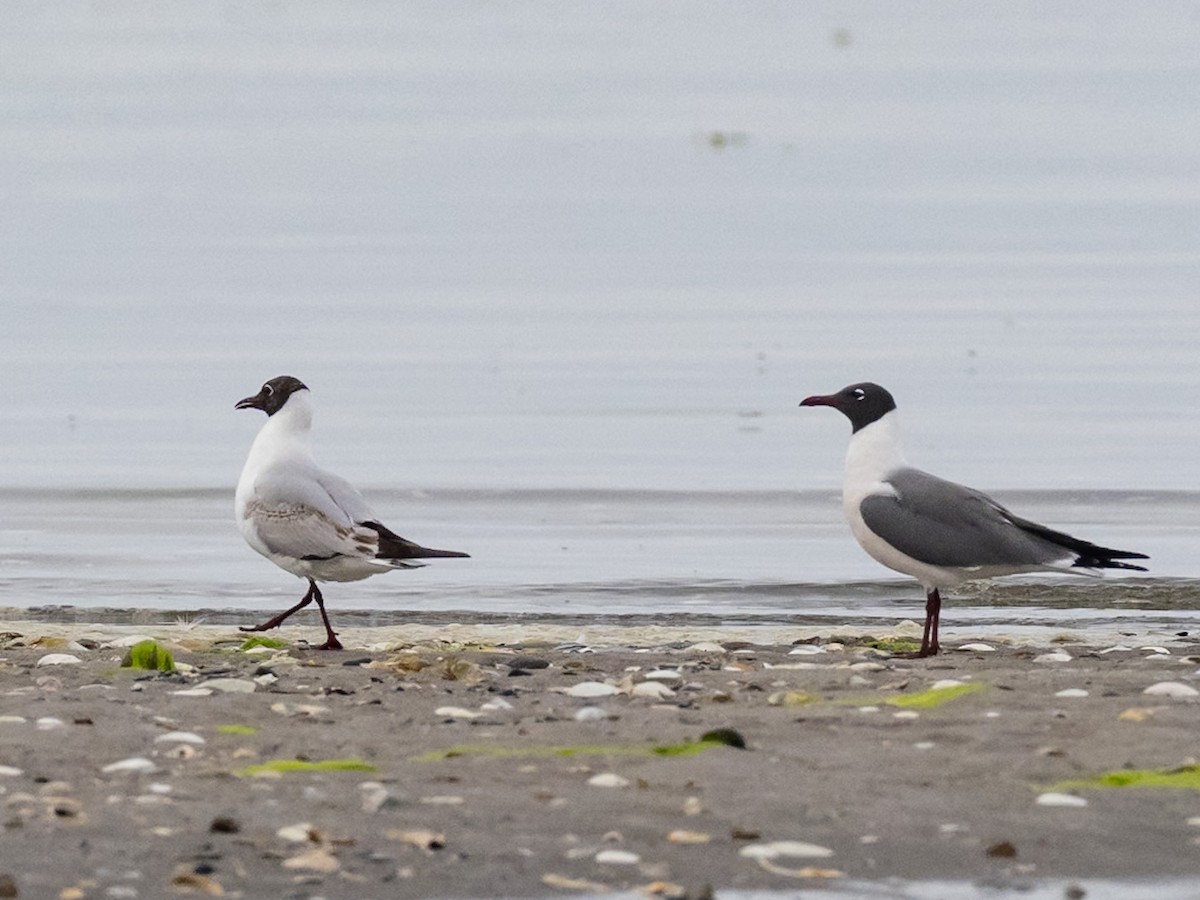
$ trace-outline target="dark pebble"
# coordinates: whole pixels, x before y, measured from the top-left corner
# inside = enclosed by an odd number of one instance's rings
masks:
[[[231,834],[240,832],[241,826],[237,819],[226,816],[219,816],[213,820],[210,826],[210,832],[219,833]]]
[[[353,667],[365,665],[373,661],[371,657],[361,657],[343,661],[342,666],[349,666]]]
[[[549,666],[549,661],[539,657],[522,655],[518,655],[509,659],[505,664],[511,669],[533,670],[544,669]]]
[[[0,873],[0,898],[16,898],[19,894],[17,885],[13,876],[6,873]]]
[[[997,858],[1010,859],[1014,858],[1018,855],[1016,847],[1010,841],[1002,841],[987,848],[986,853],[988,857]]]
[[[527,677],[533,674],[524,669],[517,668],[509,669],[508,677]]]

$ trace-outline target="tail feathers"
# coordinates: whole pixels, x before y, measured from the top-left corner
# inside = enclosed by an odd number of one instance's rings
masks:
[[[1099,569],[1106,568],[1142,571],[1148,571],[1145,567],[1118,561],[1128,559],[1149,559],[1146,554],[1103,547],[1068,535],[1027,520],[1013,517],[1013,522],[1027,532],[1047,542],[1077,554],[1077,559],[1071,563],[1072,567]]]
[[[376,557],[380,559],[397,560],[443,558],[469,558],[469,554],[462,552],[427,548],[401,537],[380,523],[372,521],[360,524],[377,532],[379,539]]]

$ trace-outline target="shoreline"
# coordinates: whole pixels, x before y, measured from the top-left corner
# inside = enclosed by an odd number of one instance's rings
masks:
[[[7,619],[0,624],[0,800],[7,822],[0,873],[12,878],[22,897],[158,897],[185,893],[250,897],[543,897],[638,891],[677,897],[890,884],[889,880],[1168,879],[1200,875],[1200,791],[1184,787],[1100,787],[1089,780],[1108,772],[1166,770],[1194,763],[1197,699],[1143,692],[1166,681],[1199,690],[1200,641],[1186,636],[1137,635],[1120,646],[1051,635],[1044,640],[972,639],[968,628],[948,631],[945,644],[976,646],[925,660],[902,659],[862,644],[852,628],[810,636],[795,627],[562,626],[433,624],[339,629],[346,652],[319,652],[301,645],[322,630],[292,625],[265,635],[286,645],[239,650],[246,636],[227,626],[56,624]],[[120,667],[127,645],[144,636],[160,640],[186,672],[167,675]],[[746,749],[702,740],[720,730],[740,736]],[[914,622],[887,631],[911,638]]]

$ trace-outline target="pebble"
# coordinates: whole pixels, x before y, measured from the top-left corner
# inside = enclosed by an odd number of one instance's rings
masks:
[[[788,654],[797,656],[822,654],[826,652],[824,648],[817,645],[807,644],[796,645]]]
[[[397,806],[398,802],[381,782],[361,782],[359,789],[362,795],[362,811],[373,814],[386,806]]]
[[[637,865],[641,860],[639,855],[630,851],[614,849],[607,849],[601,851],[595,855],[594,859],[596,863],[614,865]]]
[[[513,704],[501,697],[495,697],[481,705],[480,709],[486,711],[504,711],[514,709]]]
[[[589,786],[609,788],[623,788],[629,786],[630,781],[622,776],[610,772],[597,774],[588,779],[587,783]]]
[[[315,839],[316,833],[310,822],[302,822],[288,826],[284,826],[277,830],[276,835],[286,841],[296,843],[306,843]]]
[[[1142,692],[1147,695],[1162,696],[1179,699],[1200,696],[1200,691],[1188,685],[1173,681],[1165,681],[1151,685]]]
[[[927,750],[931,749],[935,746],[934,742],[930,741],[921,741],[913,744],[914,749],[921,750]]]
[[[101,772],[105,774],[136,773],[148,773],[157,771],[157,766],[148,759],[141,757],[130,757],[107,765],[101,768]]]
[[[199,684],[196,689],[208,689],[212,691],[219,691],[225,693],[253,693],[257,687],[254,681],[245,679],[229,678],[216,678]]]
[[[1089,696],[1089,692],[1087,690],[1078,688],[1071,688],[1067,689],[1061,690],[1054,694],[1055,697],[1066,698],[1083,698]]]
[[[6,765],[0,765],[0,777],[16,777],[22,775],[24,771],[19,768]]]
[[[666,685],[659,681],[645,681],[634,686],[631,692],[631,696],[648,698],[653,699],[666,699],[675,696],[675,691]]]
[[[885,671],[887,667],[882,663],[871,661],[864,661],[850,664],[849,670],[860,673],[865,672],[880,672]]]
[[[452,795],[434,795],[419,798],[419,802],[426,805],[443,806],[462,805],[466,801],[462,796]]]
[[[68,665],[81,664],[82,660],[72,654],[58,653],[52,653],[39,658],[35,664],[37,667],[57,665]]]
[[[703,804],[699,797],[694,796],[690,796],[683,802],[682,811],[686,816],[696,816],[701,814],[704,810]]]
[[[996,648],[984,643],[976,642],[958,646],[955,650],[969,652],[994,652]]]
[[[1100,650],[1098,654],[1102,655],[1115,652],[1131,652],[1132,648],[1122,645],[1117,645]]]
[[[291,869],[300,869],[324,873],[330,873],[338,870],[341,866],[336,857],[320,847],[316,847],[283,861],[282,866]]]
[[[585,722],[605,720],[609,718],[609,713],[605,709],[595,706],[586,706],[579,709],[574,715],[575,722]]]
[[[196,688],[183,689],[171,692],[173,696],[186,697],[204,697],[211,696],[214,692],[207,688],[196,687]]]
[[[1087,806],[1088,802],[1085,798],[1074,795],[1056,792],[1047,792],[1039,795],[1036,800],[1037,805],[1055,807],[1081,808]]]
[[[1187,825],[1193,827],[1200,827],[1200,816],[1192,816],[1187,819],[1186,822]]]
[[[548,668],[550,664],[548,660],[539,657],[527,655],[517,655],[505,662],[505,665],[511,669],[536,670]]]
[[[171,731],[155,737],[155,743],[161,743],[174,742],[198,745],[206,744],[206,740],[201,736],[193,732],[177,731]]]
[[[1033,662],[1044,663],[1054,663],[1067,662],[1071,661],[1073,657],[1067,652],[1061,650],[1057,650],[1034,657]]]
[[[579,698],[593,698],[617,695],[620,691],[616,686],[602,682],[590,681],[576,683],[564,692],[569,696]]]
[[[961,686],[965,684],[966,682],[956,679],[941,679],[930,685],[930,690],[941,690]]]
[[[59,728],[65,727],[65,722],[61,719],[54,717],[42,717],[37,719],[35,724],[37,729],[43,731],[53,730]]]
[[[701,654],[706,653],[725,654],[727,651],[723,646],[715,642],[699,642],[686,647],[683,652],[690,654]]]
[[[692,831],[681,829],[677,829],[668,833],[667,840],[672,843],[683,844],[703,844],[711,841],[711,835],[704,832]]]
[[[444,706],[436,708],[433,715],[445,718],[468,720],[472,720],[482,718],[484,713],[459,707],[449,706]]]
[[[802,858],[827,858],[833,856],[833,851],[828,848],[809,843],[797,841],[775,841],[775,842],[747,845],[739,851],[739,856],[756,859],[774,859],[779,857]]]
[[[28,720],[25,717],[17,715],[4,715],[0,717],[0,724],[19,724],[24,723]]]
[[[914,720],[920,718],[920,713],[914,710],[903,710],[892,714],[893,718],[901,720]]]

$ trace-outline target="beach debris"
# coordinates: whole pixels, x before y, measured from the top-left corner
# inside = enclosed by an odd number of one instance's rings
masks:
[[[244,736],[250,736],[258,733],[257,727],[243,724],[221,724],[216,727],[217,733]]]
[[[65,723],[61,718],[47,716],[38,718],[35,723],[36,729],[40,731],[47,731],[65,727]]]
[[[466,802],[464,797],[457,795],[432,795],[419,798],[419,802],[426,805],[439,806],[452,806],[461,805]]]
[[[174,672],[176,668],[172,653],[154,640],[145,640],[137,643],[127,649],[121,663],[121,667],[162,672]]]
[[[443,706],[434,710],[434,715],[439,717],[451,719],[470,720],[478,719],[483,717],[484,713],[460,707],[448,706]]]
[[[1153,658],[1159,655],[1170,655],[1171,653],[1170,649],[1160,646],[1153,645],[1151,646],[1145,646],[1138,648],[1140,651],[1147,652],[1151,655],[1145,658]]]
[[[27,720],[24,716],[14,715],[2,715],[0,718],[0,724],[23,724],[27,722]]]
[[[586,722],[606,720],[611,717],[609,712],[601,707],[595,706],[585,706],[576,711],[573,717],[576,722]]]
[[[486,679],[486,674],[480,665],[460,658],[451,656],[443,659],[439,662],[437,671],[442,679],[459,682],[468,686],[478,684]]]
[[[719,643],[708,641],[701,641],[693,644],[683,649],[684,654],[696,655],[701,654],[726,654],[728,650]]]
[[[682,829],[675,829],[668,833],[667,838],[668,842],[679,844],[703,844],[711,841],[711,835],[707,833]]]
[[[260,649],[275,650],[281,650],[289,648],[288,642],[275,638],[255,635],[249,637],[244,640],[239,649],[243,652]]]
[[[208,875],[194,872],[185,865],[181,865],[177,868],[170,881],[171,889],[181,893],[190,893],[194,892],[211,896],[225,896],[224,890],[218,881]]]
[[[609,772],[597,774],[588,779],[587,784],[594,787],[613,788],[624,788],[629,786],[631,782],[626,778],[615,773]]]
[[[35,666],[38,667],[60,665],[72,665],[81,664],[82,660],[72,654],[62,653],[52,653],[41,657],[36,661]]]
[[[641,862],[641,857],[637,854],[630,851],[617,849],[606,849],[598,852],[593,858],[596,863],[608,865],[636,865]]]
[[[1132,648],[1122,645],[1114,645],[1114,646],[1102,649],[1097,652],[1101,655],[1117,652],[1132,652]]]
[[[330,712],[329,707],[315,704],[291,703],[282,701],[271,704],[270,711],[289,717],[316,717]]]
[[[323,837],[310,822],[301,822],[279,828],[275,834],[280,838],[291,843],[320,843]]]
[[[1017,849],[1014,844],[1009,841],[1001,841],[988,847],[985,852],[988,857],[993,858],[1011,859],[1016,858],[1018,854]]]
[[[791,840],[785,840],[766,843],[746,845],[739,850],[739,855],[747,858],[762,859],[774,859],[782,857],[793,858],[827,858],[834,855],[831,849],[811,843]]]
[[[399,802],[382,783],[375,781],[369,781],[358,784],[361,795],[361,803],[363,811],[372,814],[377,813],[381,808],[398,806]]]
[[[545,873],[541,879],[542,883],[550,887],[567,890],[581,891],[596,894],[602,894],[610,892],[610,886],[603,884],[589,881],[582,879],[577,879],[553,873]]]
[[[699,744],[718,744],[732,747],[738,749],[748,749],[744,736],[734,728],[719,728],[708,731],[701,735]]]
[[[1039,794],[1035,803],[1040,806],[1072,808],[1080,808],[1088,806],[1088,802],[1085,798],[1070,794],[1054,791]]]
[[[934,741],[920,741],[913,744],[914,749],[921,750],[923,751],[932,749],[936,746]]]
[[[643,678],[647,681],[678,682],[682,680],[683,676],[677,669],[654,669],[644,674]]]
[[[793,647],[789,652],[788,656],[803,656],[824,654],[826,651],[823,647],[813,644],[800,644]]]
[[[102,767],[100,771],[104,774],[140,774],[156,772],[159,768],[151,761],[143,757],[130,757],[112,763]]]
[[[864,673],[875,673],[885,671],[888,667],[881,663],[873,661],[860,661],[849,665],[850,670],[859,674]]]
[[[893,718],[901,720],[914,720],[920,718],[920,713],[915,710],[903,710],[893,713]]]
[[[1143,694],[1154,696],[1163,696],[1175,699],[1185,699],[1200,696],[1200,692],[1195,688],[1181,682],[1173,681],[1164,681],[1152,685],[1143,690]]]
[[[931,709],[963,696],[984,690],[986,686],[979,682],[956,682],[952,684],[947,684],[943,681],[937,683],[929,689],[911,694],[904,694],[889,698],[885,701],[888,705],[911,709]]]
[[[1125,710],[1119,714],[1118,719],[1122,721],[1139,722],[1143,722],[1147,720],[1157,713],[1160,707],[1133,707]]]
[[[778,691],[771,694],[767,697],[767,705],[772,706],[783,706],[788,707],[805,705],[817,702],[819,698],[803,690],[791,690],[787,691]]]
[[[585,681],[573,685],[563,691],[570,697],[591,699],[615,695],[620,693],[619,688],[614,685],[603,682]]]
[[[1087,690],[1079,688],[1068,688],[1057,692],[1053,695],[1056,697],[1063,698],[1084,698],[1089,696],[1089,692]]]
[[[480,709],[486,711],[508,711],[514,708],[513,704],[502,697],[497,696],[492,698],[485,703],[481,704]]]
[[[689,894],[685,886],[674,883],[660,880],[640,887],[640,891],[648,896],[665,898],[665,900],[688,900]]]
[[[704,807],[702,802],[699,797],[694,796],[690,796],[684,800],[682,807],[682,811],[684,815],[691,817],[698,816],[704,812]]]
[[[444,833],[426,829],[390,829],[385,832],[385,837],[391,840],[414,846],[425,851],[430,852],[442,849],[446,846],[446,839]]]

